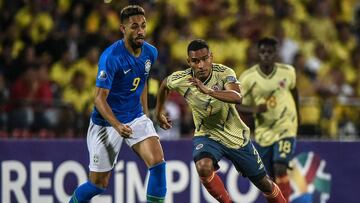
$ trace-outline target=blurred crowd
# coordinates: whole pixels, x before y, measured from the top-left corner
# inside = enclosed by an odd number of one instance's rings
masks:
[[[154,109],[158,87],[161,80],[173,71],[187,68],[186,47],[190,40],[197,38],[206,39],[209,43],[216,63],[222,63],[234,69],[238,76],[245,70],[257,62],[256,41],[265,36],[275,36],[279,42],[278,53],[280,62],[291,64],[296,68],[301,108],[301,123],[298,135],[310,138],[357,139],[360,132],[360,4],[355,0],[172,0],[130,0],[126,1],[56,0],[24,0],[20,1],[0,0],[0,137],[48,138],[59,137],[84,137],[92,108],[98,58],[102,50],[115,41],[121,39],[119,12],[127,4],[139,4],[145,8],[147,20],[147,40],[158,48],[159,52],[158,62],[153,66],[148,83],[150,109]],[[192,115],[180,95],[171,94],[171,100],[165,105],[174,124],[173,130],[166,132],[159,130],[160,135],[167,139],[173,139],[192,136]]]

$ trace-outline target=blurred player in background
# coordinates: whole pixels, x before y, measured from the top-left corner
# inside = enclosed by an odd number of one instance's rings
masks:
[[[272,38],[263,38],[258,43],[258,53],[260,60],[258,64],[245,71],[239,78],[243,94],[243,102],[236,108],[241,112],[255,114],[255,144],[268,172],[279,186],[285,198],[289,201],[291,190],[287,173],[288,165],[293,156],[295,148],[295,138],[297,133],[298,121],[298,101],[295,70],[292,66],[275,62],[277,41]]]
[[[164,202],[166,191],[165,163],[162,148],[152,122],[146,115],[148,113],[147,102],[147,80],[151,66],[157,59],[158,53],[156,48],[144,41],[146,30],[145,10],[139,6],[131,5],[124,8],[121,12],[121,30],[124,35],[123,39],[116,42],[106,49],[101,55],[98,66],[98,74],[96,82],[95,107],[91,117],[87,138],[87,142],[90,160],[89,169],[90,167],[89,181],[79,186],[74,192],[70,202],[87,202],[94,196],[103,193],[108,185],[111,171],[115,164],[123,140],[142,158],[149,169],[150,175],[147,187],[147,202]]]
[[[241,97],[239,87],[235,73],[232,69],[220,64],[213,63],[213,56],[209,49],[208,43],[203,40],[194,40],[188,46],[187,52],[189,68],[183,71],[174,72],[163,81],[159,91],[157,99],[156,114],[159,124],[163,129],[167,129],[171,128],[171,121],[165,116],[163,111],[165,102],[168,94],[172,89],[183,95],[192,110],[195,126],[195,135],[193,139],[193,157],[200,180],[210,194],[220,202],[228,203],[232,201],[221,179],[215,172],[219,167],[218,163],[224,156],[231,161],[239,172],[250,179],[264,194],[269,202],[285,202],[285,200],[276,184],[267,176],[262,162],[249,137],[249,128],[242,122],[235,107],[235,103],[241,103]]]

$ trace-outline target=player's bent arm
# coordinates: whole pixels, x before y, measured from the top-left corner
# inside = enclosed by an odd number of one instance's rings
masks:
[[[172,127],[171,123],[171,119],[165,116],[165,115],[163,112],[165,102],[170,91],[167,87],[167,79],[165,78],[162,83],[159,90],[157,97],[157,102],[155,110],[156,118],[159,123],[160,127],[166,130]]]
[[[225,85],[225,90],[216,90],[210,89],[208,93],[208,95],[209,95],[221,101],[229,103],[241,104],[242,100],[242,97],[240,93],[240,89],[238,84],[234,83],[229,83]]]
[[[111,126],[116,127],[123,124],[115,117],[115,116],[106,100],[108,96],[109,92],[109,90],[107,89],[96,87],[95,92],[95,99],[94,101],[96,109],[97,109],[103,118],[107,120],[110,124]]]
[[[141,99],[141,101],[143,109],[144,115],[145,113],[148,117],[149,116],[148,107],[148,88],[147,81],[144,86],[144,88],[142,92]]]

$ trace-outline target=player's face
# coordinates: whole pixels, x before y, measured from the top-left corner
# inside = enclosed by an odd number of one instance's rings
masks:
[[[260,63],[262,66],[269,66],[274,64],[276,57],[276,50],[273,46],[267,45],[262,45],[259,47],[259,51]]]
[[[189,51],[188,56],[188,62],[191,68],[193,69],[195,77],[201,80],[206,80],[209,75],[211,71],[212,65],[212,61],[213,57],[211,52],[206,48],[204,48],[194,51]]]
[[[139,48],[143,45],[145,36],[146,34],[146,20],[144,16],[142,15],[135,15],[130,17],[129,18],[129,19],[124,22],[121,27],[121,31],[122,31],[124,35],[124,39],[134,48]]]

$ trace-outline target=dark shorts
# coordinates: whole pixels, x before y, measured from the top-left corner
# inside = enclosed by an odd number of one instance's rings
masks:
[[[296,145],[296,141],[294,137],[290,138],[286,138],[282,139],[270,146],[263,147],[254,142],[254,144],[260,155],[264,164],[265,164],[266,169],[270,175],[273,175],[273,164],[276,163],[280,163],[289,166],[289,162],[290,162],[294,155]]]
[[[258,153],[251,141],[245,146],[241,148],[237,149],[229,148],[222,144],[206,136],[197,136],[193,138],[193,159],[195,163],[199,160],[203,158],[210,158],[213,160],[215,169],[219,169],[218,161],[219,161],[224,157],[231,161],[234,165],[237,171],[241,173],[243,176],[247,176],[251,181],[256,181],[263,178],[266,174],[264,166]]]

